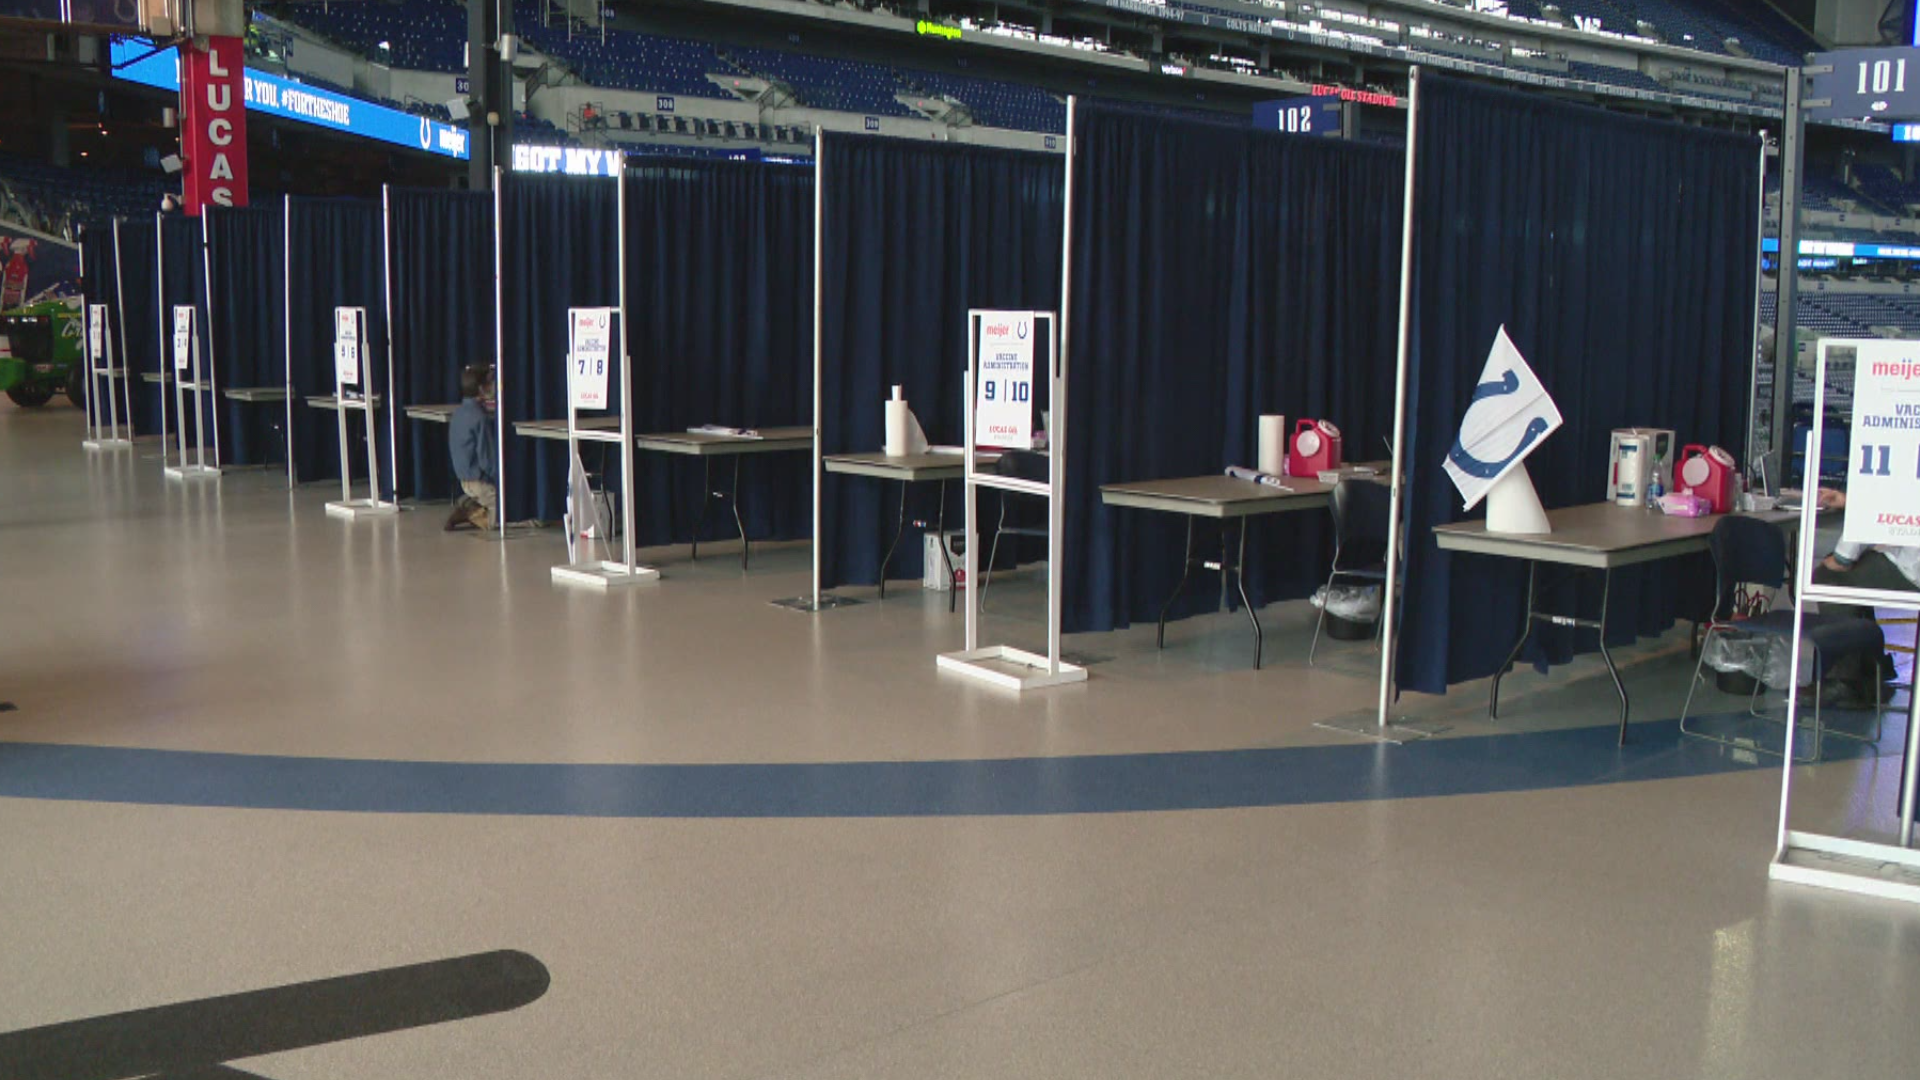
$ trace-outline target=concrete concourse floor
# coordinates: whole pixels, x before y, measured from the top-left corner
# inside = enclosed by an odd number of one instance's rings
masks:
[[[286,487],[273,470],[190,484],[163,480],[156,446],[86,453],[76,409],[0,407],[0,699],[0,832],[0,1076],[237,1075],[296,1080],[606,1077],[1907,1077],[1920,1067],[1920,909],[1767,882],[1781,777],[1773,761],[1673,737],[1691,665],[1679,634],[1629,651],[1637,730],[1630,748],[1612,746],[1615,697],[1595,663],[1512,677],[1501,722],[1486,721],[1482,685],[1404,707],[1449,729],[1425,745],[1384,747],[1313,727],[1314,720],[1371,713],[1379,658],[1367,644],[1333,643],[1309,669],[1305,604],[1268,608],[1268,667],[1252,671],[1250,636],[1237,613],[1177,623],[1159,653],[1150,627],[1067,639],[1092,665],[1088,683],[1015,698],[936,673],[932,657],[962,640],[941,596],[911,589],[815,616],[768,605],[806,590],[806,546],[767,545],[744,573],[726,543],[694,565],[683,549],[646,552],[662,582],[608,597],[551,586],[563,540],[552,530],[505,542],[441,533],[438,508],[350,524],[323,515],[338,486]],[[549,981],[535,1001],[503,1011],[427,1024],[402,991],[273,999],[280,1051],[240,1059],[191,1057],[244,1013],[149,1014],[53,1047],[41,1026],[502,950],[533,956]],[[1886,836],[1902,726],[1891,717],[1879,749],[1796,772],[1796,827]],[[988,639],[1036,640],[1034,574],[993,585]]]

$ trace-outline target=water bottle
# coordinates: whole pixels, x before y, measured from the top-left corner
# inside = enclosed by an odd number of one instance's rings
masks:
[[[1647,487],[1647,505],[1649,509],[1659,509],[1659,502],[1665,492],[1657,470],[1651,474]]]

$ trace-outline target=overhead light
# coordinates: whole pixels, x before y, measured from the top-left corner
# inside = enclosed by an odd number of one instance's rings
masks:
[[[381,50],[391,51],[391,46],[389,41],[380,41],[376,47]]]

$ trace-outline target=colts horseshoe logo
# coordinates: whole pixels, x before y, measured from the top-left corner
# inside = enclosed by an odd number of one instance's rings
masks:
[[[1529,421],[1517,446],[1503,459],[1492,461],[1481,460],[1468,453],[1457,437],[1447,456],[1457,468],[1468,475],[1481,479],[1495,478],[1514,461],[1523,456],[1549,428],[1546,418],[1536,417]],[[1476,386],[1469,407],[1484,399],[1515,394],[1520,389],[1520,382],[1516,373],[1508,369],[1497,382],[1482,383]]]

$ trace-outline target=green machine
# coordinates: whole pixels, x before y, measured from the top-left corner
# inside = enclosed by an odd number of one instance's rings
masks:
[[[42,406],[63,390],[74,405],[83,407],[86,372],[82,335],[84,322],[78,298],[54,298],[33,303],[0,315],[0,387],[14,403],[27,407]]]

